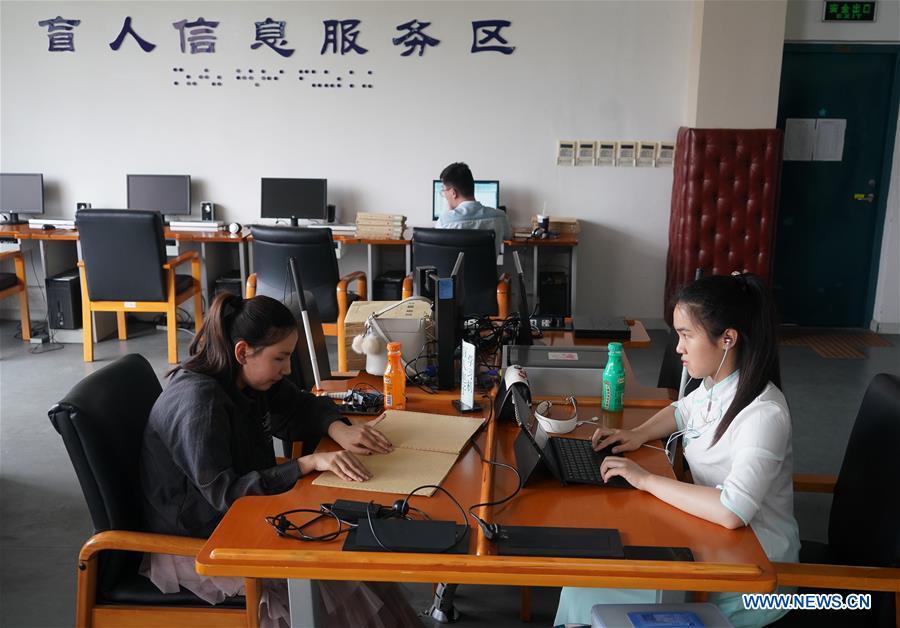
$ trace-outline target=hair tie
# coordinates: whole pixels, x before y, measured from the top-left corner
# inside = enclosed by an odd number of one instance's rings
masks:
[[[735,280],[740,288],[745,291],[749,288],[749,284],[746,273],[735,271],[731,275]]]
[[[222,311],[222,318],[225,328],[230,332],[230,328],[233,321],[243,308],[244,300],[239,297],[231,297],[223,304]]]

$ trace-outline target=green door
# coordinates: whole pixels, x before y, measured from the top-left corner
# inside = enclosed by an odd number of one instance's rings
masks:
[[[785,45],[777,126],[785,130],[785,119],[846,119],[846,128],[841,161],[784,161],[777,223],[773,286],[783,322],[808,326],[867,327],[872,315],[889,178],[890,159],[897,119],[897,53],[899,46]]]

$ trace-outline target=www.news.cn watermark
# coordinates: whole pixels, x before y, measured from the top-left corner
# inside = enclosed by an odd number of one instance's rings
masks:
[[[837,593],[811,593],[783,594],[772,593],[768,594],[742,594],[743,607],[747,610],[871,610],[871,594],[850,593],[845,595]]]

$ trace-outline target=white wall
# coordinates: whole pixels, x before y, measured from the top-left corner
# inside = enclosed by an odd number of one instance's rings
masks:
[[[702,3],[702,23],[698,73],[696,117],[692,125],[701,128],[773,128],[776,124],[785,22],[786,0],[707,0]]]
[[[791,42],[829,42],[900,43],[900,0],[882,0],[877,3],[877,21],[873,23],[825,23],[821,21],[823,3],[819,0],[788,0],[785,33],[785,40]],[[879,273],[871,328],[891,333],[900,333],[900,130],[895,141],[881,250],[879,256]]]
[[[294,3],[240,2],[0,2],[0,169],[45,174],[47,213],[70,216],[77,201],[90,201],[95,207],[125,205],[125,173],[189,173],[193,177],[195,209],[201,199],[218,202],[222,218],[248,223],[258,216],[260,176],[326,177],[340,219],[352,221],[356,211],[402,211],[414,226],[430,223],[430,181],[451,161],[466,160],[478,178],[497,178],[514,224],[524,224],[546,202],[550,213],[579,217],[583,226],[579,260],[578,309],[661,321],[672,169],[565,168],[554,165],[558,139],[672,140],[681,124],[707,123],[741,127],[771,126],[780,61],[783,0],[776,0],[749,25],[742,4],[691,1]],[[181,55],[172,21],[200,16],[220,21],[216,55]],[[360,43],[371,51],[365,56],[320,55],[323,19],[361,18]],[[470,54],[472,19],[508,18],[514,24],[504,33],[517,48],[514,55]],[[390,41],[397,25],[414,18],[433,22],[427,32],[443,41],[421,57],[402,57]],[[287,61],[265,48],[251,52],[253,22],[269,16],[287,21],[287,40],[298,51]],[[315,89],[295,79],[301,67],[339,74],[372,70],[373,89]],[[83,20],[75,31],[76,53],[48,53],[46,33],[36,22],[58,15]],[[224,87],[173,87],[173,66],[195,75],[205,67],[223,76]],[[145,55],[130,38],[115,54],[108,47],[129,14],[137,31],[159,47]],[[234,81],[235,68],[286,72],[278,83]],[[740,85],[741,107],[736,109],[726,95]],[[708,24],[695,19],[702,8]]]

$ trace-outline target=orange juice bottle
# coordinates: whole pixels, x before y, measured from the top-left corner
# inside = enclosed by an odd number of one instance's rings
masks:
[[[388,358],[388,364],[383,377],[384,385],[384,408],[403,410],[406,406],[406,377],[403,365],[401,359],[401,343],[397,342],[391,342],[387,344]]]

